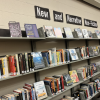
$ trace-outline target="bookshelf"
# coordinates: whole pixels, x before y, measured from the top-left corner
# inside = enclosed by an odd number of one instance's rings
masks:
[[[29,38],[25,37],[19,38],[15,37],[17,38],[9,37],[0,37],[0,40],[8,41],[9,43],[9,40],[14,41],[23,40],[21,41],[26,40],[30,40],[31,52],[33,52],[37,51],[36,48],[36,42],[39,41],[43,41],[45,42],[50,41],[48,42],[53,41],[59,40],[60,42],[60,40],[64,41],[65,45],[65,48],[68,49],[69,49],[69,42],[73,40],[74,42],[74,40],[77,41],[75,40],[79,41],[81,40],[85,41],[85,46],[89,46],[89,42],[90,40],[94,40],[99,41],[99,45],[100,43],[100,39],[96,38],[90,39],[86,39],[82,38],[84,39],[74,38],[69,39],[65,38],[46,38],[48,37],[42,38]],[[46,67],[42,69],[36,70],[35,71],[24,74],[22,74],[15,76],[11,76],[0,80],[0,82],[8,80],[9,82],[9,79],[17,78],[18,77],[25,76],[31,74],[35,73],[34,74],[34,76],[35,82],[40,81],[40,77],[41,77],[39,73],[39,72],[43,72],[42,71],[51,69],[61,67],[61,65],[63,69],[63,66],[67,66],[68,70],[68,71],[72,70],[72,68],[71,64],[72,64],[83,61],[87,60],[87,64],[90,64],[90,60],[93,58],[100,57],[100,55],[97,56],[91,57],[83,59],[77,60],[78,61],[73,61],[69,63],[65,63],[60,65],[50,67]],[[85,80],[81,81],[78,81],[80,82],[74,84],[71,86],[66,87],[65,85],[65,90],[63,92],[59,93],[58,94],[51,97],[49,97],[43,100],[52,100],[58,96],[64,93],[69,90],[71,90],[71,93],[75,92],[74,91],[74,87],[79,85],[84,82],[88,80],[90,80],[94,77],[100,74],[100,72],[97,73],[91,77]],[[90,98],[92,98],[97,94],[99,93],[97,93],[92,97]],[[8,30],[4,31],[4,28],[3,31],[5,32]]]

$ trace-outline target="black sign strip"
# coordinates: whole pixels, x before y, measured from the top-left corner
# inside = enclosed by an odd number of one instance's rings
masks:
[[[54,21],[59,22],[63,22],[63,12],[53,11],[53,13]]]
[[[86,19],[84,19],[84,26],[96,28],[98,28],[97,21]]]
[[[77,16],[66,14],[66,22],[69,24],[82,25],[82,18],[78,16]]]
[[[44,8],[39,6],[34,6],[35,8],[35,14],[36,18],[44,19],[49,20],[50,20],[50,13],[48,8]]]

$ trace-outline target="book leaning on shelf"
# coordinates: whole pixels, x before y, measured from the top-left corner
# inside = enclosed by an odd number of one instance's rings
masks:
[[[17,76],[15,75],[23,74],[36,70],[47,67],[51,67],[64,64],[67,63],[69,63],[73,61],[76,61],[80,59],[85,59],[89,57],[98,56],[100,53],[100,46],[93,46],[89,47],[81,46],[83,47],[78,47],[74,49],[60,49],[52,48],[46,51],[39,52],[23,53],[16,54],[3,56],[0,57],[0,77],[1,79],[4,78],[11,76]],[[98,69],[99,71],[99,66]]]

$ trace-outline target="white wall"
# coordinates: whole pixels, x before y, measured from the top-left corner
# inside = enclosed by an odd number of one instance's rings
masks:
[[[44,25],[50,25],[54,27],[60,27],[61,29],[64,27],[70,27],[74,32],[74,28],[76,28],[80,27],[81,29],[84,28],[85,28],[93,32],[96,29],[100,30],[100,10],[97,9],[83,3],[78,0],[0,0],[0,28],[8,29],[8,23],[9,21],[13,21],[20,22],[21,28],[23,31],[24,29],[24,24],[27,23],[37,24],[37,27],[41,27]],[[31,52],[30,41],[25,41],[27,40],[21,41],[17,40],[13,41],[8,41],[10,40],[5,41],[1,41],[0,39],[0,55],[16,53],[23,52]],[[8,80],[7,80],[0,82],[0,95],[2,95],[14,91],[12,90],[23,86],[25,82],[32,83],[34,82],[34,76],[35,75],[31,74],[29,75],[28,75],[21,77]],[[98,28],[85,27],[84,24],[82,26],[75,25],[69,24],[66,23],[66,19],[65,14],[70,14],[82,17],[87,19],[94,20],[98,22]],[[37,51],[48,50],[46,49],[51,48],[55,47],[58,49],[65,48],[65,42],[60,40],[51,42],[40,41],[36,43]],[[42,7],[49,8],[51,20],[36,19],[35,16],[34,5],[40,6]],[[54,69],[47,70],[40,72],[40,79],[43,80],[45,76],[50,76],[55,74],[59,74],[68,73],[67,65],[65,66],[61,66],[57,68],[52,68]],[[63,12],[64,18],[64,22],[62,23],[53,21],[53,10],[61,12]],[[69,46],[69,48],[74,48],[78,46],[83,46],[85,45],[85,41],[81,41],[70,41]],[[78,63],[72,64],[72,69],[76,69],[79,67],[87,64],[87,62],[86,60]],[[70,95],[70,89],[69,91],[53,99],[53,100],[57,100],[61,98],[62,98],[63,95]],[[95,41],[95,40],[89,42],[89,45],[98,45],[99,43],[99,41]],[[92,62],[99,61],[100,59],[98,58],[96,58],[91,60]],[[82,18],[83,22],[84,23],[84,20]],[[63,30],[62,31],[63,33]]]

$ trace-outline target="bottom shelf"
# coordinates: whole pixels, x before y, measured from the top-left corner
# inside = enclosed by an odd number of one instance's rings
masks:
[[[48,97],[42,100],[51,100],[61,94],[67,91],[72,88],[73,88],[78,85],[94,77],[95,76],[100,74],[100,72],[98,72],[93,75],[93,76],[86,79],[82,81],[77,82],[79,83],[74,83],[73,85],[69,86],[65,86],[64,85],[65,89],[64,91],[50,97]],[[98,92],[97,93],[93,95],[93,96],[86,100],[91,100]]]

